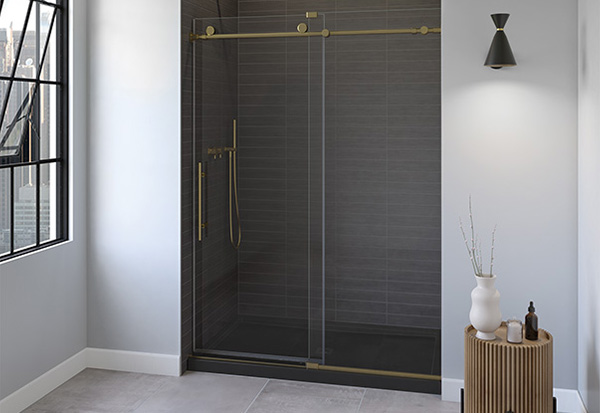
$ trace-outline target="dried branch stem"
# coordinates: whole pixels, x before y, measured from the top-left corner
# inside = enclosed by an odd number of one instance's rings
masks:
[[[470,258],[471,263],[473,267],[474,273],[477,274],[478,272],[472,252],[471,248],[469,247],[469,243],[466,236],[461,218],[459,216],[459,221],[460,227],[465,244],[468,253]]]
[[[471,235],[470,243],[467,238],[461,218],[459,216],[459,223],[464,242],[472,264],[474,272],[476,276],[483,276],[483,261],[481,241],[479,239],[475,234],[472,207],[471,196],[469,196],[469,216]],[[494,256],[496,225],[493,230],[492,235],[490,265],[490,272],[489,277],[493,277],[493,270]]]
[[[495,240],[495,236],[497,225],[495,225],[492,234],[491,252],[490,269],[490,276],[494,275],[493,274],[493,270],[494,254]]]

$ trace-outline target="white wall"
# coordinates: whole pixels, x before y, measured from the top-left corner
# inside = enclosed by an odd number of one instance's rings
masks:
[[[88,291],[88,343],[90,347],[168,354],[180,354],[180,54],[180,0],[89,0],[88,17],[89,49],[89,206]]]
[[[72,163],[70,178],[70,229],[70,242],[0,264],[0,399],[4,398],[86,347],[86,139],[86,107],[87,103],[86,82],[86,61],[85,57],[86,43],[86,1],[78,0],[72,3],[70,13],[71,22],[70,53],[73,58],[70,67],[71,76],[70,101],[72,108],[70,119],[70,156]]]
[[[560,0],[442,0],[442,248],[443,252],[442,273],[442,374],[445,379],[463,379],[463,329],[469,323],[470,293],[475,284],[458,225],[458,217],[468,218],[468,196],[472,194],[477,231],[486,244],[494,224],[499,224],[496,239],[495,268],[503,318],[524,317],[530,300],[534,300],[538,311],[540,326],[554,334],[554,386],[560,388],[577,389],[577,39],[577,19],[577,2]],[[496,70],[482,67],[495,30],[490,13],[510,12],[506,32],[519,65],[515,68]]]
[[[600,29],[597,22],[600,17],[600,4],[595,0],[580,0],[579,21],[580,44],[579,69],[580,80],[579,89],[579,191],[579,346],[578,350],[579,362],[579,391],[590,412],[600,412],[600,300],[600,228]]]

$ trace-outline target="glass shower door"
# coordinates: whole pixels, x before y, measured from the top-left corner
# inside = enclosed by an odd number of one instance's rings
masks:
[[[194,109],[195,157],[197,166],[195,275],[194,282],[194,350],[197,354],[222,357],[280,360],[291,362],[321,361],[323,344],[322,200],[323,136],[323,38],[246,38],[197,40],[194,46]],[[320,31],[323,27],[322,17],[311,19],[299,16],[197,19],[194,33],[227,34],[275,32],[295,32],[302,30]]]
[[[441,280],[441,222],[440,37],[436,34],[373,34],[352,36],[333,36],[327,42],[326,126],[327,229],[325,257],[327,264],[325,365],[339,367],[357,373],[384,372],[389,375],[439,381],[440,370]],[[427,26],[431,28],[440,26],[440,8],[327,13],[327,29],[338,31],[394,29]]]

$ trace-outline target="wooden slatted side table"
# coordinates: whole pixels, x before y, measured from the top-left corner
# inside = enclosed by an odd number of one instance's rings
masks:
[[[488,341],[481,340],[475,337],[476,329],[469,325],[465,330],[465,368],[464,413],[548,413],[557,411],[553,397],[553,338],[547,331],[540,329],[538,341],[523,340],[520,344],[509,343],[506,339],[507,325],[503,323],[496,332],[496,339]]]

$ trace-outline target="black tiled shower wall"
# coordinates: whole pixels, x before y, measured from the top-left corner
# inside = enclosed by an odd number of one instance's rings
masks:
[[[311,286],[307,277],[309,265],[316,266],[320,252],[320,186],[309,194],[309,179],[320,176],[320,162],[321,144],[309,140],[309,130],[320,130],[322,105],[321,83],[322,41],[309,43],[304,39],[250,39],[239,42],[239,123],[240,208],[243,226],[243,240],[239,257],[239,311],[241,316],[263,316],[306,321],[308,316],[309,290]],[[296,18],[275,17],[240,19],[239,32],[294,31],[298,23]],[[309,219],[317,224],[317,228],[308,228]],[[320,296],[320,281],[316,293]]]
[[[440,35],[383,36],[335,37],[326,40],[325,69],[325,106],[326,316],[329,321],[432,328],[440,328],[440,223]],[[307,317],[308,299],[307,257],[313,261],[320,253],[320,245],[313,235],[319,231],[320,173],[316,164],[319,134],[311,129],[311,139],[306,138],[308,101],[305,83],[309,66],[313,77],[323,59],[308,52],[304,44],[279,39],[239,42],[240,192],[244,238],[240,255],[239,292],[239,314],[303,319]],[[239,0],[239,16],[298,15],[282,23],[273,18],[247,21],[239,32],[291,30],[305,11],[325,12],[325,27],[333,30],[377,29],[389,27],[440,26],[440,0],[379,0],[366,2],[362,0],[332,1]],[[317,247],[307,251],[309,237]],[[307,164],[309,142],[313,160]],[[313,274],[319,267],[311,264]],[[310,209],[306,202],[310,197],[312,201]]]

